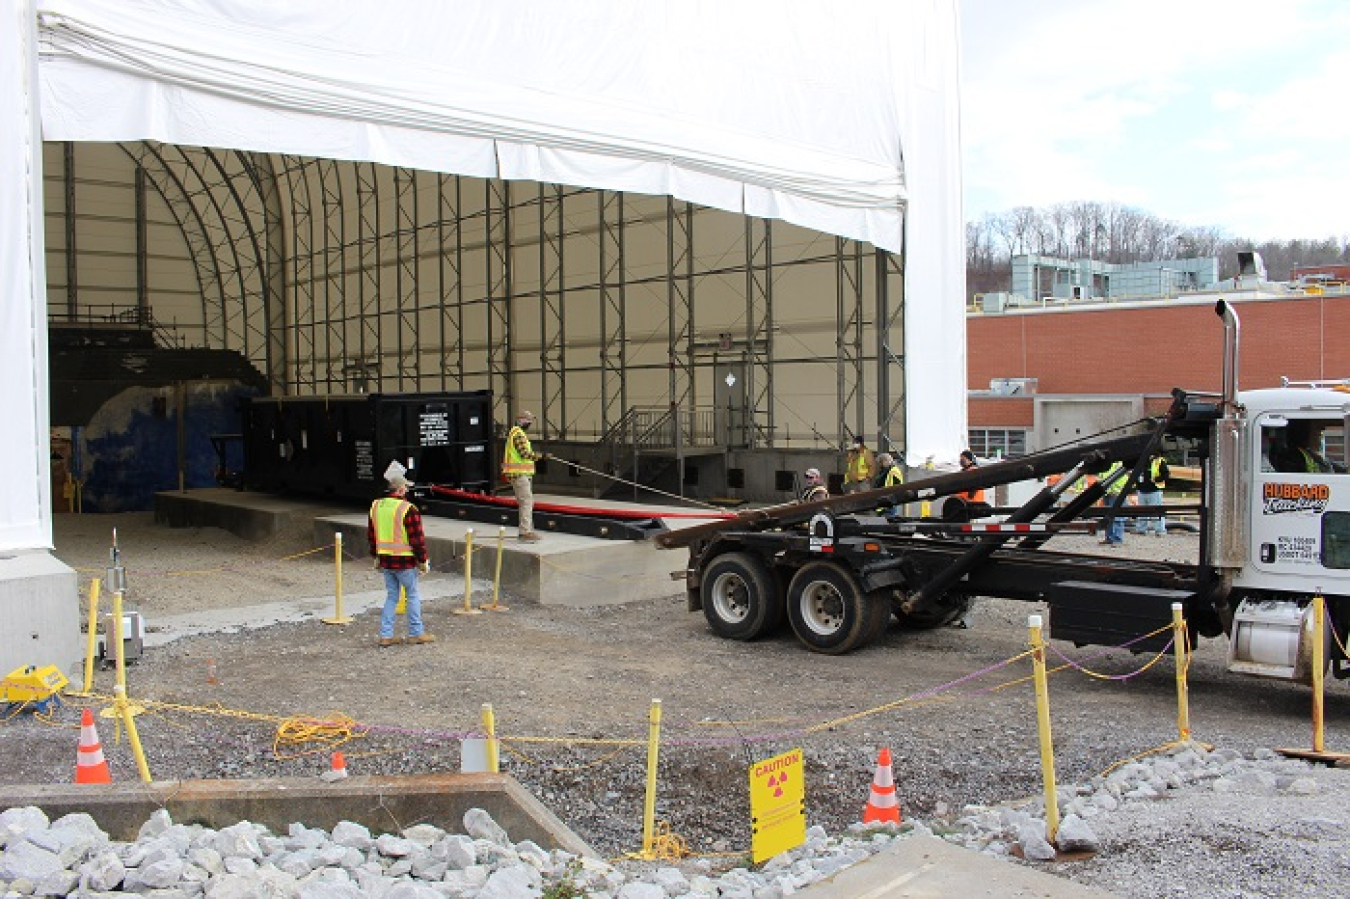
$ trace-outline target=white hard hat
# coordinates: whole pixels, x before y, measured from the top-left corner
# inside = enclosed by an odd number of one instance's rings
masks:
[[[819,470],[815,468],[807,468],[804,473],[804,477],[809,480],[821,480],[821,474]]]

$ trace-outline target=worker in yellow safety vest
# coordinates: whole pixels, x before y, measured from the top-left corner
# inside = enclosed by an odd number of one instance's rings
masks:
[[[1108,509],[1115,506],[1121,493],[1132,490],[1128,473],[1121,474],[1117,477],[1117,473],[1125,470],[1121,461],[1114,461],[1100,476],[1100,480],[1107,483],[1104,495],[1104,504]],[[1121,546],[1124,541],[1124,518],[1108,514],[1107,529],[1102,544],[1110,546]]]
[[[434,642],[435,637],[425,631],[421,615],[420,598],[417,575],[430,571],[422,519],[416,506],[406,498],[408,490],[414,485],[400,474],[389,477],[389,494],[376,500],[370,508],[367,532],[369,549],[376,569],[383,572],[386,589],[386,598],[381,619],[378,646],[382,648],[404,643],[403,639],[394,636],[395,616],[401,589],[405,597],[408,634],[407,643],[422,644]]]
[[[880,489],[903,485],[904,479],[902,470],[896,463],[894,457],[889,453],[882,453],[877,456],[878,472],[873,487]],[[899,515],[902,511],[899,505],[878,507],[878,511],[887,514]]]
[[[845,494],[862,492],[870,489],[876,470],[876,460],[873,451],[866,447],[864,437],[860,435],[854,438],[852,448],[848,450],[846,457],[843,488]]]
[[[547,454],[535,452],[525,431],[535,422],[533,412],[521,411],[516,417],[516,425],[510,429],[507,437],[502,466],[502,476],[511,484],[518,508],[518,541],[528,543],[539,542],[542,538],[534,529],[532,514],[533,508],[532,479],[535,473],[535,462],[548,458]]]

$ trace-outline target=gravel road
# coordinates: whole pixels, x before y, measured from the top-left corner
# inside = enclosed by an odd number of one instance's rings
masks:
[[[346,628],[307,621],[182,638],[150,652],[129,670],[132,696],[175,705],[138,718],[156,778],[315,775],[327,766],[326,747],[278,739],[278,721],[289,716],[348,717],[366,726],[342,746],[353,773],[416,773],[458,769],[458,738],[478,728],[482,703],[492,702],[505,746],[504,765],[584,838],[609,857],[640,847],[647,720],[651,699],[661,698],[664,718],[658,814],[694,851],[736,864],[749,848],[746,763],[801,746],[807,757],[808,822],[839,834],[860,818],[880,747],[890,747],[904,814],[942,832],[960,830],[969,805],[1036,804],[1041,777],[1028,661],[1003,664],[1027,648],[1026,618],[1036,605],[981,600],[969,630],[906,631],[893,627],[880,643],[838,659],[805,652],[789,634],[746,645],[720,640],[674,595],[668,599],[584,610],[540,606],[503,597],[511,612],[456,618],[457,599],[432,600],[426,610],[437,644],[375,649],[376,616],[368,613]],[[1345,771],[1301,764],[1315,788],[1293,796],[1282,789],[1295,778],[1269,748],[1310,745],[1308,690],[1225,673],[1222,640],[1201,644],[1189,677],[1194,737],[1271,768],[1271,779],[1239,780],[1236,792],[1193,783],[1090,819],[1103,849],[1089,860],[1049,863],[1055,874],[1131,897],[1340,896],[1350,859]],[[57,555],[89,577],[101,575],[113,526],[129,573],[131,600],[148,622],[186,610],[237,609],[240,625],[262,625],[256,607],[279,600],[332,598],[331,556],[315,552],[305,532],[259,546],[217,530],[157,528],[146,514],[57,517]],[[1152,657],[1055,643],[1051,662],[1071,661],[1110,680],[1068,666],[1051,677],[1052,713],[1061,798],[1115,764],[1176,740],[1175,682],[1169,658],[1132,677]],[[68,779],[78,711],[70,707],[55,728],[24,714],[0,725],[0,782],[32,783]],[[1130,537],[1124,555],[1194,561],[1194,536]],[[1328,685],[1326,744],[1333,749],[1350,747],[1350,691],[1336,681]],[[463,584],[452,571],[434,571],[425,583],[450,598],[462,596]],[[104,736],[116,777],[135,776],[126,747]],[[352,593],[378,588],[375,573],[350,565]],[[1098,551],[1091,537],[1062,538],[1065,551]],[[99,672],[96,687],[110,693],[111,673]],[[491,585],[475,581],[475,594],[486,601]],[[213,706],[254,716],[204,711]]]

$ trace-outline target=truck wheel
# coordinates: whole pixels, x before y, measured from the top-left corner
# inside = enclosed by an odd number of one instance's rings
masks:
[[[913,630],[933,629],[944,626],[966,615],[973,606],[974,598],[964,594],[944,596],[940,604],[932,605],[925,609],[909,613],[902,612],[897,609],[895,616],[901,627]]]
[[[700,583],[700,596],[705,617],[714,633],[724,638],[746,641],[753,640],[770,632],[782,624],[783,605],[774,588],[774,579],[761,561],[750,555],[742,553],[729,553],[718,557],[706,568]]]
[[[867,634],[864,639],[864,646],[883,638],[891,619],[893,605],[890,589],[875,591],[866,595],[869,619],[867,626]]]
[[[869,636],[870,611],[876,607],[868,599],[851,573],[834,563],[819,561],[804,565],[793,578],[788,588],[787,611],[792,628],[800,640],[814,651],[829,654],[844,654],[864,644]]]

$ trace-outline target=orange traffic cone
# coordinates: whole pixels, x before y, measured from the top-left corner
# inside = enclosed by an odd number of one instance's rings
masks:
[[[865,806],[863,824],[882,823],[900,824],[901,820],[899,805],[895,790],[890,752],[888,748],[881,748],[876,771],[868,800]]]
[[[111,783],[110,770],[103,753],[102,747],[97,733],[93,716],[89,708],[82,711],[80,738],[77,755],[77,765],[75,771],[75,783]]]
[[[336,751],[332,754],[331,767],[329,771],[319,776],[326,782],[333,782],[347,777],[348,774],[345,763],[345,759],[342,752]]]

